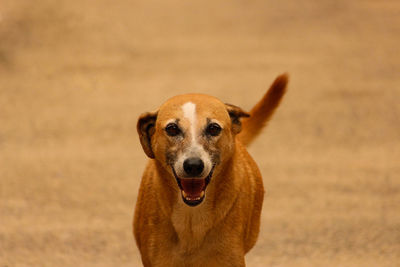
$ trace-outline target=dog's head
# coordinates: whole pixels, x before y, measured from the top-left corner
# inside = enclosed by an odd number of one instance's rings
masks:
[[[224,103],[213,97],[205,95],[190,94],[173,97],[163,104],[158,111],[142,114],[138,121],[137,128],[142,146],[147,156],[156,160],[174,177],[181,192],[183,201],[190,206],[195,206],[201,203],[205,196],[206,188],[217,168],[221,168],[231,157],[234,151],[235,135],[240,132],[241,128],[240,118],[250,116],[238,107]]]

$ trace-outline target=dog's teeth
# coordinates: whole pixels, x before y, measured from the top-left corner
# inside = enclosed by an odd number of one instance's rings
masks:
[[[195,200],[199,200],[204,196],[205,192],[203,190],[201,193],[199,197],[192,198],[188,196],[186,192],[183,190],[181,190],[183,197],[187,200],[191,201]]]

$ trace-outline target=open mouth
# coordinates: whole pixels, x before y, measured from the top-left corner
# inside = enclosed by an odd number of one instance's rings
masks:
[[[204,200],[205,196],[205,191],[211,179],[213,173],[214,165],[208,176],[204,178],[179,178],[176,173],[173,167],[171,166],[178,185],[181,191],[182,198],[185,204],[192,206],[196,206],[200,204]]]

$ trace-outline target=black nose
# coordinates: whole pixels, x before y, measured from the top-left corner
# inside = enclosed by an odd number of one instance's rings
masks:
[[[204,168],[204,164],[202,160],[201,159],[196,157],[192,157],[185,160],[183,164],[183,167],[188,176],[192,177],[199,176],[202,172]]]

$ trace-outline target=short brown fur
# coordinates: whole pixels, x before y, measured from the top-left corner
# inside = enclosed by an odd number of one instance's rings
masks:
[[[245,266],[244,256],[255,244],[258,236],[264,191],[261,175],[256,164],[246,150],[245,145],[251,142],[260,131],[279,103],[285,91],[287,80],[287,74],[277,78],[261,101],[251,110],[249,118],[244,118],[249,115],[233,105],[227,106],[215,98],[202,95],[187,95],[175,97],[168,101],[156,112],[143,114],[138,120],[138,130],[144,150],[150,159],[145,169],[141,183],[134,218],[134,235],[141,254],[143,264],[147,267],[154,266],[188,267],[205,266]],[[198,116],[212,116],[219,120],[224,127],[224,131],[215,146],[222,150],[220,163],[216,166],[203,203],[195,207],[190,207],[184,204],[180,196],[180,190],[167,164],[163,153],[171,144],[165,136],[163,125],[167,118],[179,116],[179,106],[188,99],[199,106]],[[201,107],[213,106],[213,112]],[[241,120],[243,131],[239,132]]]

